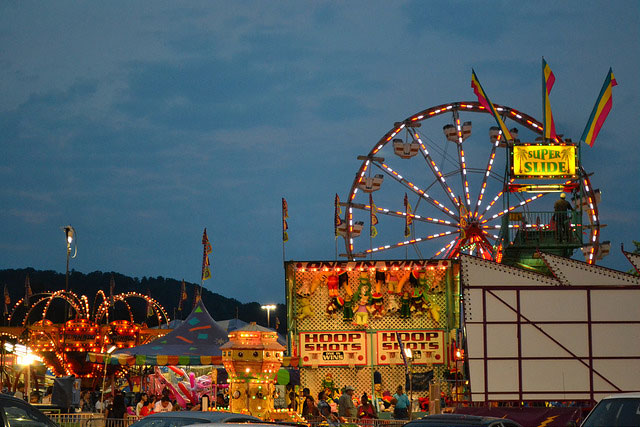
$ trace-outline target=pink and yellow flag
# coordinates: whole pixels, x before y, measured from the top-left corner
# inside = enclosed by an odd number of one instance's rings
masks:
[[[489,99],[481,85],[478,80],[474,70],[472,68],[472,72],[471,87],[473,88],[474,92],[478,98],[479,103],[493,115],[504,137],[507,141],[513,139],[507,127],[503,121],[500,117],[496,109]]]
[[[610,67],[601,90],[587,124],[580,140],[588,145],[592,147],[612,107],[612,87],[618,85],[611,68]]]
[[[554,122],[550,105],[550,100],[549,96],[555,81],[555,76],[546,62],[544,58],[542,58],[542,85],[543,107],[543,135],[544,139],[555,140],[557,136],[556,134]]]

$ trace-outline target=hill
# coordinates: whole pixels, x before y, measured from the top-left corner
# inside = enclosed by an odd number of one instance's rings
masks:
[[[134,278],[114,272],[102,272],[98,271],[86,274],[72,270],[69,274],[69,289],[78,295],[86,295],[92,311],[96,295],[100,289],[108,296],[110,292],[110,284],[112,276],[114,281],[113,294],[128,292],[136,292],[148,295],[157,300],[166,310],[171,319],[184,319],[190,312],[194,302],[194,295],[200,284],[185,283],[187,298],[183,303],[183,309],[178,311],[180,299],[182,281],[161,277],[152,277]],[[25,281],[28,275],[33,295],[65,289],[65,274],[52,271],[43,271],[27,268],[25,269],[8,269],[0,270],[0,285],[5,285],[11,302],[7,307],[9,312],[17,301],[25,296]],[[254,322],[267,327],[267,318],[266,313],[258,302],[242,303],[235,299],[226,297],[202,288],[202,300],[215,321],[237,318],[246,322]],[[275,326],[277,317],[280,321],[278,332],[286,335],[286,305],[278,304],[276,310],[271,313],[271,327]],[[146,315],[146,304],[130,304],[136,319],[144,319]],[[46,317],[58,322],[55,311]],[[122,313],[114,313],[112,319],[122,317]],[[58,311],[64,313],[64,309]],[[12,320],[12,326],[16,322]]]

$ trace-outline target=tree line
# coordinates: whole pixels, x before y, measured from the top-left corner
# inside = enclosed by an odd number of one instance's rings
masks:
[[[86,295],[92,310],[96,295],[100,289],[108,296],[127,292],[135,292],[150,296],[162,305],[171,319],[185,319],[192,310],[196,293],[200,292],[199,284],[185,282],[186,299],[182,300],[182,281],[170,278],[159,277],[131,277],[115,272],[105,272],[97,271],[86,274],[71,269],[69,273],[69,290],[78,295]],[[34,298],[38,294],[65,289],[65,274],[49,270],[42,271],[31,268],[0,270],[0,282],[2,286],[5,320],[15,303],[27,294],[26,280],[28,275],[31,292]],[[267,319],[266,313],[257,302],[243,303],[233,298],[228,298],[202,287],[201,293],[203,303],[213,318],[218,321],[237,318],[246,322],[254,322],[266,327]],[[272,328],[278,323],[278,332],[286,335],[286,305],[278,304],[276,309],[270,315]],[[136,320],[146,318],[147,304],[142,301],[137,304],[129,304]],[[51,310],[47,317],[55,323],[58,317],[64,316],[64,310]],[[115,306],[111,319],[122,317],[123,307]],[[58,306],[65,303],[58,301]]]

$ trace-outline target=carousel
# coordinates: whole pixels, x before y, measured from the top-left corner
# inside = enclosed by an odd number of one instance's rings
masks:
[[[86,295],[78,295],[71,291],[60,290],[35,294],[17,301],[10,312],[8,326],[0,327],[0,334],[4,340],[23,343],[56,376],[66,376],[73,375],[77,378],[102,378],[104,365],[89,364],[85,362],[88,352],[96,352],[105,353],[109,350],[128,348],[143,344],[167,333],[168,329],[160,329],[156,327],[169,322],[169,318],[164,308],[154,299],[149,296],[134,292],[129,292],[108,296],[101,290],[96,294],[92,308]],[[148,315],[144,318],[137,318],[135,313],[144,312]],[[116,312],[122,318],[114,319]]]

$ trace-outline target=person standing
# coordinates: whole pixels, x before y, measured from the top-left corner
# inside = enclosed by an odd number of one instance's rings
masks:
[[[398,385],[396,392],[393,396],[394,401],[395,399],[394,416],[395,419],[409,419],[410,402],[407,396],[403,391],[403,387]]]
[[[331,409],[330,406],[326,400],[326,396],[324,391],[320,391],[318,395],[318,400],[317,407],[320,415],[326,418],[331,413]]]
[[[377,418],[377,414],[375,409],[369,400],[366,392],[361,398],[361,404],[357,411],[357,415],[359,419],[373,419]]]
[[[25,398],[24,389],[24,385],[21,383],[20,383],[14,393],[14,397],[24,400]]]
[[[107,407],[107,410],[105,414],[106,421],[106,425],[116,427],[120,426],[125,415],[126,409],[124,397],[122,393],[118,392],[117,391],[113,399],[113,403]]]
[[[357,414],[355,405],[353,402],[354,388],[351,386],[347,386],[343,391],[343,393],[340,397],[338,403],[338,415],[345,418],[352,419],[356,418]]]
[[[148,397],[146,393],[142,393],[140,396],[140,401],[137,403],[135,412],[136,414],[136,416],[140,416],[142,408],[145,406],[147,401],[148,401]]]
[[[93,412],[94,408],[91,399],[91,393],[90,391],[86,391],[82,393],[81,402],[81,411],[84,412]]]
[[[141,417],[144,417],[150,414],[154,413],[154,411],[156,400],[156,396],[152,395],[141,409],[140,414]]]
[[[319,416],[319,411],[316,406],[314,398],[310,394],[305,397],[305,399],[303,402],[302,411],[302,415],[306,420],[315,419]]]
[[[558,241],[561,242],[566,239],[567,241],[571,240],[569,232],[570,228],[570,218],[567,214],[567,211],[574,211],[571,205],[566,199],[566,194],[561,192],[560,197],[554,204],[554,219],[556,224],[557,236]]]
[[[163,395],[161,399],[157,402],[156,403],[154,407],[154,413],[163,412],[171,412],[173,408],[173,406],[168,396],[164,395]]]

